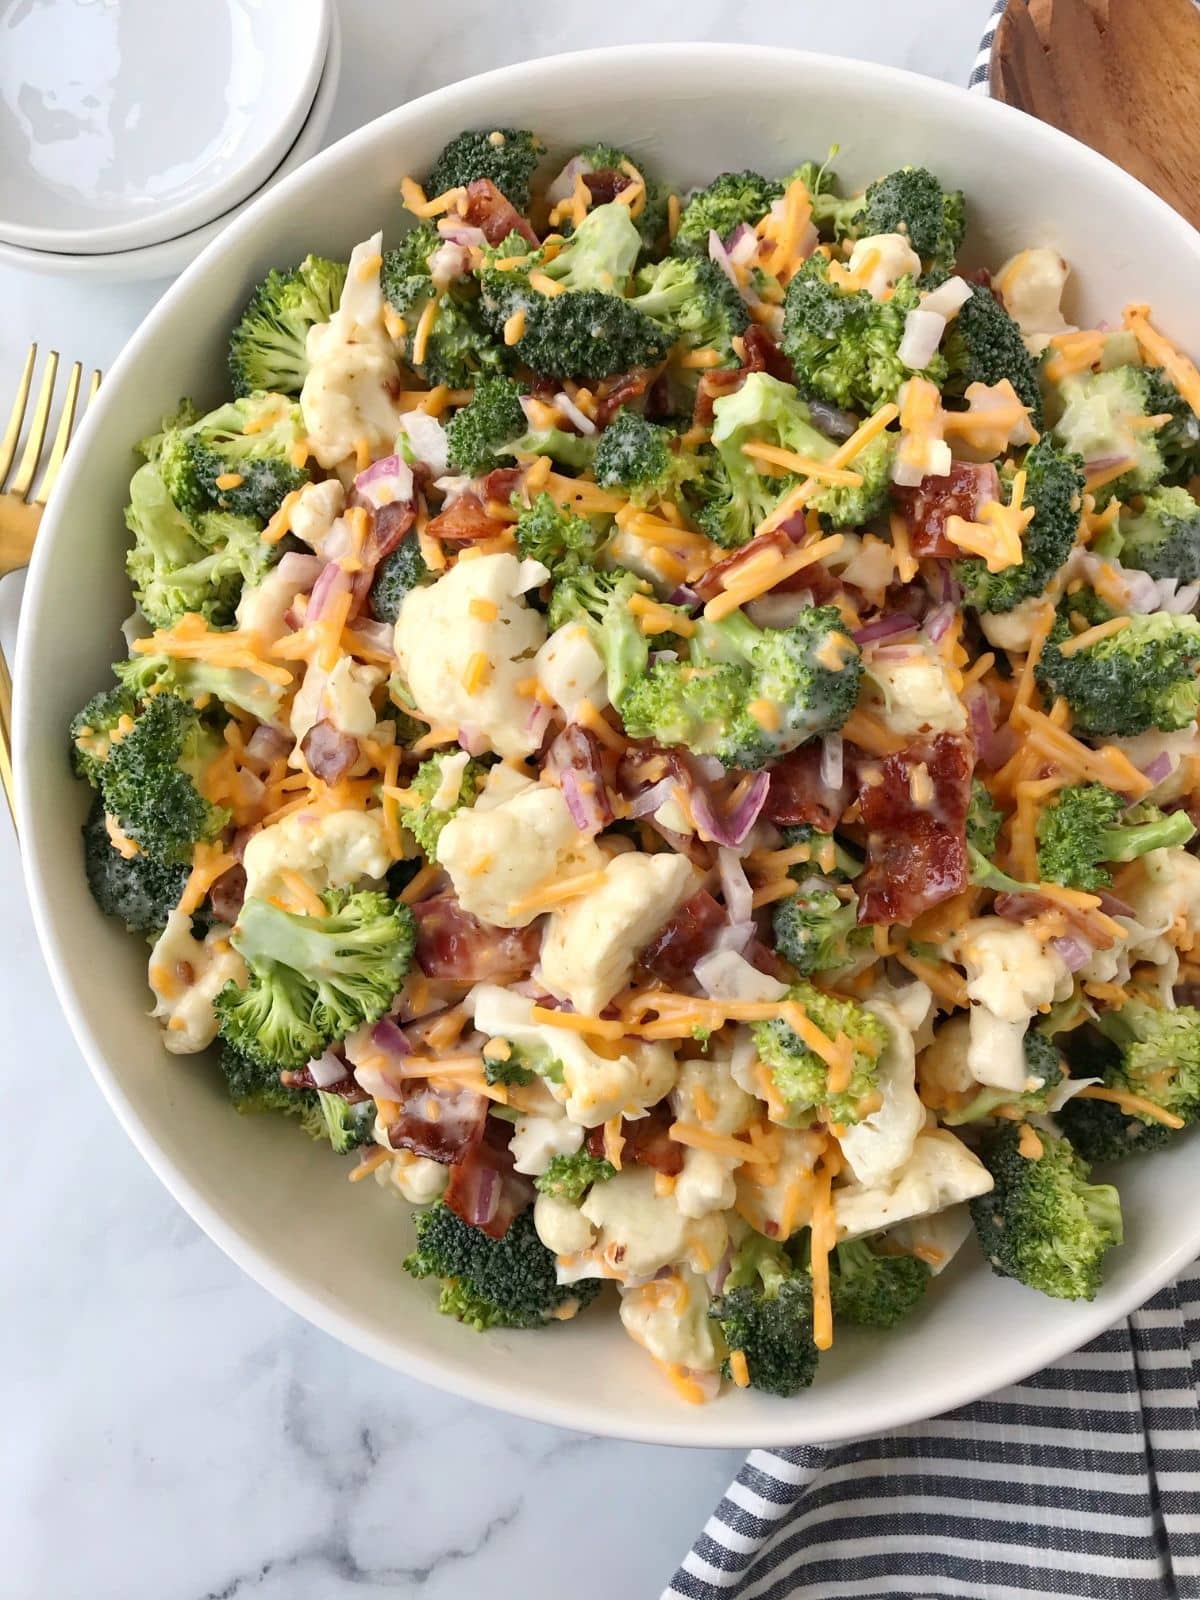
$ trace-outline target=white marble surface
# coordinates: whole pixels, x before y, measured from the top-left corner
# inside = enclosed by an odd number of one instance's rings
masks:
[[[143,1166],[94,1088],[64,1024],[36,949],[8,818],[0,813],[0,1038],[0,1123],[6,1131],[0,1174],[0,1596],[14,1600],[326,1600],[390,1593],[459,1600],[484,1594],[540,1600],[653,1600],[739,1462],[735,1453],[670,1450],[588,1439],[487,1412],[381,1370],[298,1321],[222,1258]],[[341,0],[346,39],[343,77],[331,139],[415,93],[522,57],[609,43],[677,39],[751,39],[879,59],[960,83],[968,72],[990,0],[761,0],[751,9],[718,0],[638,0],[637,5],[450,0],[424,5]],[[5,404],[29,338],[106,367],[163,286],[83,286],[0,269],[0,404]],[[21,585],[0,585],[0,634],[11,649]]]

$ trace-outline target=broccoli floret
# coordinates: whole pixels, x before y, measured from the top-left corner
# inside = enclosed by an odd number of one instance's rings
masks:
[[[1027,453],[1022,464],[1025,480],[1022,504],[1033,509],[1033,515],[1022,536],[1022,560],[993,574],[979,557],[970,557],[956,563],[956,573],[967,603],[984,612],[1007,612],[1029,597],[1042,593],[1071,551],[1077,532],[1084,481],[1081,461],[1057,449],[1045,435]]]
[[[416,1247],[403,1263],[406,1271],[416,1278],[436,1277],[443,1282],[439,1310],[481,1331],[493,1327],[534,1328],[585,1307],[598,1295],[599,1280],[585,1280],[569,1285],[558,1285],[554,1255],[538,1239],[531,1210],[517,1216],[503,1237],[495,1240],[462,1220],[441,1201],[416,1215]]]
[[[708,256],[709,233],[715,231],[723,241],[743,222],[755,226],[783,194],[783,184],[751,171],[722,173],[706,187],[694,193],[682,210],[672,249],[673,254]]]
[[[233,391],[238,397],[260,391],[299,396],[309,365],[306,349],[307,332],[313,325],[329,321],[338,307],[347,271],[347,265],[309,254],[297,267],[286,271],[272,269],[255,290],[231,334],[228,359]]]
[[[192,520],[177,507],[166,487],[160,465],[149,461],[134,473],[130,486],[130,502],[124,517],[135,542],[127,555],[126,567],[143,614],[155,626],[169,627],[187,612],[198,612],[213,627],[231,624],[244,582],[258,582],[279,554],[277,546],[263,543],[258,521],[218,511],[203,513]]]
[[[808,193],[812,208],[812,221],[825,239],[841,239],[852,226],[852,219],[864,202],[861,194],[848,198],[841,196],[839,180],[829,164],[837,154],[840,147],[835,145],[831,149],[824,162],[806,161],[796,168],[785,181],[785,188],[797,180],[803,183]]]
[[[327,1138],[334,1153],[344,1154],[372,1141],[376,1114],[375,1102],[370,1099],[352,1104],[342,1097],[319,1089],[316,1095],[321,1122],[316,1132]]]
[[[430,196],[438,196],[453,188],[462,187],[479,178],[489,179],[519,211],[526,211],[530,197],[530,182],[545,149],[541,140],[529,130],[503,128],[483,131],[466,130],[448,142],[433,165],[425,187]]]
[[[515,313],[524,312],[524,326],[512,350],[536,375],[592,382],[637,367],[655,367],[665,356],[672,340],[653,320],[614,293],[593,289],[544,296],[533,290],[520,272],[485,271],[482,275],[482,305],[490,326],[498,336]]]
[[[803,862],[799,861],[789,868],[789,875],[799,880],[810,874],[814,866],[827,877],[849,882],[863,871],[863,861],[848,850],[835,835],[823,833],[810,824],[797,824],[782,827],[784,844],[789,847],[804,845],[809,846],[809,853]]]
[[[379,279],[384,298],[407,326],[399,345],[416,372],[430,385],[445,384],[453,388],[472,386],[480,374],[502,373],[507,367],[507,354],[483,324],[477,311],[478,286],[470,277],[440,288],[429,272],[429,258],[444,243],[431,225],[423,224],[406,234],[398,248],[385,253]],[[427,331],[421,362],[412,360],[412,339],[429,302],[436,301],[436,310]]]
[[[1184,482],[1200,471],[1200,419],[1160,368],[1143,368],[1147,385],[1146,409],[1149,415],[1156,417],[1168,416],[1171,420],[1155,429],[1155,440],[1164,462],[1167,480],[1173,482]]]
[[[887,1027],[871,1012],[851,999],[829,995],[805,981],[788,989],[783,1001],[798,1004],[813,1024],[832,1041],[842,1034],[848,1041],[853,1060],[848,1087],[830,1094],[828,1086],[829,1067],[781,1017],[752,1024],[752,1032],[761,1061],[770,1069],[776,1087],[793,1118],[802,1122],[820,1107],[831,1122],[852,1124],[862,1118],[861,1103],[874,1086],[879,1058],[887,1042]]]
[[[638,412],[623,407],[601,433],[595,456],[594,473],[596,482],[603,487],[622,489],[636,504],[644,504],[672,492],[688,469],[688,461],[672,448],[678,439],[671,429],[649,422]]]
[[[1184,810],[1168,815],[1150,804],[1128,810],[1124,797],[1098,783],[1072,785],[1058,792],[1041,812],[1037,822],[1038,864],[1040,879],[1087,890],[1108,888],[1113,876],[1104,863],[1131,861],[1151,850],[1188,844],[1197,830]]]
[[[1107,1077],[1117,1086],[1142,1097],[1189,1124],[1200,1118],[1200,1011],[1188,1005],[1166,1011],[1134,998],[1118,1009],[1104,1012],[1094,1026],[1120,1051],[1119,1060]]]
[[[977,777],[972,779],[971,796],[966,822],[967,841],[985,857],[991,857],[995,852],[1000,828],[1004,820],[1004,814],[996,804],[985,784]]]
[[[612,695],[630,736],[685,746],[697,754],[714,755],[728,766],[757,767],[819,733],[839,729],[854,708],[862,671],[861,652],[844,631],[837,607],[809,608],[788,628],[759,629],[740,609],[715,624],[703,622],[691,639],[690,661],[659,661],[620,699]],[[765,727],[751,708],[764,701],[774,708],[773,726]]]
[[[587,214],[556,255],[541,267],[543,274],[561,285],[565,291],[578,292],[596,290],[620,296],[625,294],[641,245],[641,239],[625,205],[611,203],[595,207]]]
[[[835,1318],[852,1324],[877,1328],[890,1328],[905,1318],[922,1300],[929,1281],[929,1267],[912,1256],[878,1254],[870,1238],[860,1238],[837,1245],[830,1280],[831,1299]]]
[[[124,833],[152,858],[167,863],[188,860],[194,843],[215,839],[229,822],[229,812],[205,799],[196,782],[222,745],[220,736],[208,727],[193,705],[176,695],[161,693],[150,698],[128,731],[113,744],[101,771],[101,791],[106,811],[117,818]]]
[[[222,511],[266,525],[286,495],[310,480],[307,470],[292,463],[292,452],[306,434],[299,406],[275,394],[257,392],[238,399],[186,425],[167,429],[159,438],[157,461],[168,491],[177,507],[192,520],[209,511]]]
[[[623,172],[629,165],[641,173],[645,186],[645,200],[639,214],[634,220],[642,242],[643,254],[656,253],[666,234],[669,190],[666,185],[646,174],[640,162],[636,162],[623,150],[601,142],[586,147],[578,152],[577,160],[581,163],[580,169],[584,174],[604,171]]]
[[[384,560],[377,569],[369,595],[372,613],[377,620],[393,623],[397,620],[405,597],[410,590],[431,580],[433,576],[422,555],[416,537],[406,537]]]
[[[214,1001],[222,1037],[255,1062],[295,1068],[322,1054],[327,1046],[363,1023],[375,1021],[387,1011],[409,967],[416,939],[411,909],[376,891],[327,891],[324,916],[303,916],[284,911],[268,900],[252,896],[244,903],[231,941],[246,962],[249,976],[244,990],[230,982]]]
[[[448,806],[433,806],[432,800],[442,784],[444,763],[451,758],[444,754],[435,754],[421,763],[411,785],[413,792],[420,796],[422,803],[405,811],[404,825],[430,861],[436,860],[437,843],[446,824],[457,811],[474,803],[486,777],[486,768],[477,760],[469,760],[461,770],[457,794]]]
[[[535,1187],[541,1192],[577,1204],[594,1183],[607,1181],[615,1175],[615,1169],[607,1159],[590,1155],[585,1147],[572,1154],[553,1157],[546,1171],[534,1179]]]
[[[979,1152],[994,1180],[993,1191],[970,1201],[973,1220],[983,1250],[996,1274],[1013,1278],[1049,1296],[1064,1299],[1093,1299],[1100,1285],[1103,1259],[1108,1250],[1122,1242],[1123,1230],[1119,1196],[1113,1186],[1088,1184],[1089,1167],[1066,1139],[1038,1132],[1041,1153],[1035,1160],[1020,1154],[1020,1128],[1008,1123]]]
[[[228,1042],[223,1040],[218,1059],[230,1099],[238,1113],[257,1113],[273,1111],[300,1116],[307,1121],[319,1110],[315,1091],[288,1088],[280,1080],[281,1066],[266,1059],[244,1054]]]
[[[89,888],[101,911],[120,920],[130,932],[154,936],[163,929],[183,890],[188,874],[187,865],[159,862],[141,850],[128,858],[115,848],[108,834],[103,800],[96,795],[82,830],[85,872]]]
[[[820,461],[831,457],[838,447],[812,424],[808,407],[793,387],[764,372],[752,372],[738,390],[715,401],[712,437],[718,460],[694,490],[700,501],[697,519],[711,539],[725,548],[746,544],[757,527],[799,480],[790,474],[767,474],[743,452],[751,442],[780,448]],[[881,512],[888,500],[894,437],[884,433],[871,440],[847,465],[863,478],[858,486],[832,485],[815,494],[810,502],[826,521],[840,527],[859,526]]]
[[[893,233],[905,235],[927,271],[952,271],[966,229],[965,203],[962,190],[944,190],[934,175],[924,168],[907,167],[893,171],[870,185],[842,233],[848,237],[865,237]]]
[[[558,429],[530,430],[520,403],[520,389],[513,380],[503,377],[483,377],[477,383],[472,401],[453,415],[446,429],[450,468],[456,472],[475,475],[512,462],[517,455],[545,454],[579,470],[590,464],[594,448],[591,440]]]
[[[594,563],[608,536],[594,523],[559,506],[549,494],[542,493],[519,516],[513,530],[521,557],[541,562],[555,579],[576,573]]]
[[[111,751],[114,733],[119,733],[136,714],[137,706],[136,696],[123,684],[96,694],[74,717],[70,725],[70,752],[73,771],[95,788],[99,787],[103,768]]]
[[[919,305],[919,295],[911,277],[901,278],[888,301],[875,301],[867,291],[845,291],[829,280],[829,262],[822,254],[810,257],[792,278],[786,294],[782,348],[793,364],[799,388],[843,407],[873,411],[894,399],[902,383],[918,374],[940,384],[946,374],[945,358],[939,354],[916,375],[901,363],[898,354],[908,312]]]
[[[586,568],[559,580],[552,591],[547,619],[551,633],[571,620],[585,624],[592,643],[605,663],[608,694],[612,705],[621,706],[646,672],[650,646],[628,604],[634,594],[651,594],[650,585],[632,573],[619,568],[604,572]]]
[[[1068,376],[1058,385],[1055,399],[1062,411],[1053,427],[1053,436],[1064,448],[1081,456],[1085,462],[1128,461],[1130,466],[1121,476],[1092,490],[1097,506],[1105,506],[1112,498],[1127,499],[1132,495],[1148,493],[1162,481],[1167,467],[1154,429],[1139,425],[1154,412],[1150,409],[1155,388],[1143,367],[1128,365]]]
[[[1030,1028],[1023,1038],[1023,1052],[1028,1076],[1042,1080],[1038,1088],[1018,1092],[982,1086],[967,1103],[953,1110],[942,1113],[942,1121],[950,1126],[964,1125],[993,1115],[1000,1107],[1017,1108],[1026,1112],[1044,1112],[1052,1095],[1061,1085],[1066,1069],[1058,1050],[1050,1037],[1039,1029]]]
[[[704,254],[684,258],[672,257],[638,270],[630,303],[655,321],[685,350],[714,349],[722,356],[722,365],[733,366],[739,364],[731,340],[748,330],[749,316],[744,300],[723,272]]]
[[[1160,1122],[1143,1120],[1126,1114],[1119,1106],[1111,1102],[1076,1095],[1056,1113],[1058,1124],[1079,1154],[1090,1163],[1123,1160],[1127,1156],[1160,1149],[1172,1141],[1175,1131]]]
[[[115,675],[140,698],[168,692],[192,702],[204,702],[207,698],[244,710],[264,722],[277,721],[284,689],[247,670],[220,667],[198,660],[148,653],[140,653],[113,667]]]
[[[1085,736],[1135,735],[1153,728],[1168,733],[1191,725],[1200,709],[1200,683],[1195,672],[1200,659],[1200,624],[1194,616],[1160,612],[1133,617],[1124,629],[1065,657],[1060,647],[1070,636],[1065,620],[1057,619],[1035,671],[1040,688],[1051,700],[1062,694],[1071,709],[1074,731]]]
[[[1141,511],[1122,511],[1118,524],[1120,560],[1124,566],[1140,569],[1156,579],[1173,578],[1187,584],[1200,578],[1200,506],[1187,490],[1178,486],[1157,488],[1145,496]]]
[[[806,1272],[796,1269],[781,1246],[754,1233],[740,1245],[719,1297],[713,1300],[708,1315],[718,1326],[731,1354],[738,1351],[744,1356],[751,1386],[772,1394],[788,1397],[813,1383],[819,1357],[812,1331],[813,1310],[811,1282]],[[722,1366],[723,1376],[732,1376],[728,1358]]]
[[[493,1040],[489,1052],[484,1058],[484,1075],[487,1082],[526,1087],[540,1077],[550,1082],[562,1084],[564,1074],[562,1062],[547,1044],[521,1043],[505,1040]],[[504,1047],[507,1053],[500,1053],[500,1047]]]
[[[871,929],[857,927],[857,896],[845,901],[830,887],[800,891],[778,902],[774,909],[772,921],[775,948],[800,974],[807,976],[820,971],[836,972],[851,964],[859,952],[871,943]]]
[[[961,397],[972,382],[992,386],[1008,379],[1022,405],[1028,406],[1032,425],[1040,430],[1043,419],[1042,397],[1035,364],[1025,347],[1019,326],[1008,314],[990,289],[975,284],[970,299],[965,302],[947,329],[942,348],[949,368],[949,375],[944,387],[945,395]]]

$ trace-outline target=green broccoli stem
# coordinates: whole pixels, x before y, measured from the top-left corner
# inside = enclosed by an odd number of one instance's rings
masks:
[[[1185,811],[1177,811],[1146,823],[1111,827],[1101,830],[1100,837],[1103,850],[1102,860],[1123,863],[1130,862],[1155,849],[1185,846],[1195,834],[1195,826]]]

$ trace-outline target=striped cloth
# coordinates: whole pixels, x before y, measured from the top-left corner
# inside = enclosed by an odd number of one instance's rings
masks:
[[[662,1600],[1019,1600],[1200,1600],[1200,1264],[1128,1319],[1056,1365],[974,1404],[883,1438],[751,1453],[665,1592]],[[991,45],[1005,0],[997,0],[968,82],[973,91],[987,93]]]

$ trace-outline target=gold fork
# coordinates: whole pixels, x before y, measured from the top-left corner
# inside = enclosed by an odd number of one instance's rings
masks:
[[[31,343],[5,430],[0,440],[0,579],[28,565],[44,507],[53,487],[72,434],[83,370],[78,361],[71,367],[57,427],[44,465],[41,459],[51,412],[59,362],[58,352],[49,352],[15,472],[8,481],[24,428],[37,357],[37,343]],[[0,781],[15,823],[15,796],[11,756],[12,686],[7,664],[0,648]],[[102,374],[93,370],[84,402],[85,410],[98,389]],[[40,464],[42,468],[36,491],[31,494]]]

